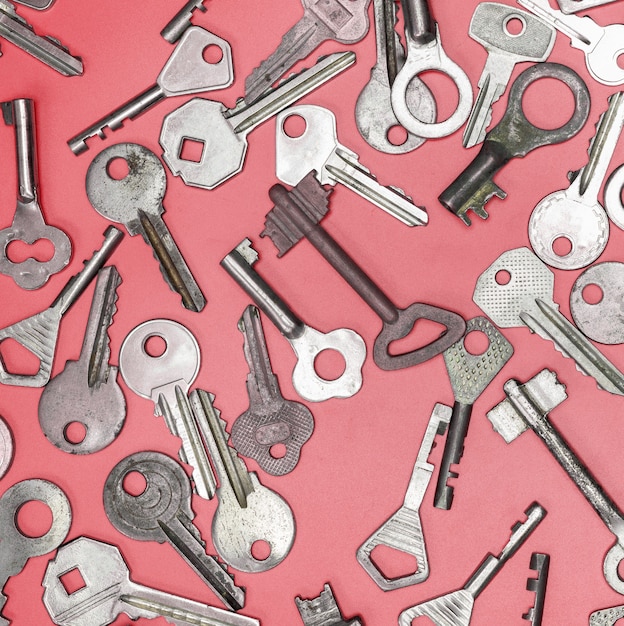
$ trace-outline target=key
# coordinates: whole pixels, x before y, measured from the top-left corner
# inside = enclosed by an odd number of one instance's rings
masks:
[[[517,522],[512,528],[512,534],[508,542],[498,556],[489,553],[461,589],[422,603],[404,610],[399,617],[399,626],[410,626],[417,616],[427,616],[435,626],[469,626],[474,604],[476,599],[507,561],[513,556],[529,537],[546,515],[546,510],[535,502],[525,512],[527,520],[521,523]]]
[[[14,127],[16,143],[16,155],[18,178],[17,204],[11,226],[0,231],[0,273],[10,276],[21,288],[30,290],[42,287],[52,275],[62,270],[70,261],[72,250],[71,241],[65,232],[46,223],[39,202],[36,146],[34,126],[34,108],[33,101],[29,99],[17,99],[1,104],[5,123]],[[30,257],[21,262],[12,262],[6,252],[11,241],[21,241],[27,244],[32,244],[41,239],[49,240],[53,244],[54,254],[49,260],[42,262]]]
[[[531,623],[531,626],[541,626],[543,616],[545,597],[547,583],[549,570],[550,557],[548,554],[533,552],[530,561],[530,568],[538,573],[535,578],[531,577],[527,578],[527,590],[535,592],[535,600],[533,606],[521,617]]]
[[[311,436],[314,428],[314,418],[309,409],[301,403],[287,400],[282,396],[277,377],[272,370],[259,310],[254,305],[248,305],[238,323],[238,327],[244,337],[244,353],[249,369],[246,386],[249,399],[249,408],[236,419],[231,429],[232,443],[238,452],[257,461],[263,470],[273,475],[279,476],[292,472],[299,460],[301,448]],[[285,450],[282,456],[277,455],[275,446],[283,446]]]
[[[30,8],[38,10],[43,10],[49,8],[53,4],[54,0],[15,0],[20,4],[27,6]]]
[[[553,63],[545,62],[530,67],[519,75],[512,85],[509,93],[507,109],[501,121],[488,132],[478,154],[462,173],[437,197],[440,203],[447,209],[458,216],[468,227],[472,223],[467,214],[470,209],[482,219],[487,219],[488,215],[484,206],[495,195],[504,200],[507,194],[493,181],[494,175],[512,159],[524,157],[531,151],[544,145],[557,144],[569,139],[580,131],[588,118],[590,106],[590,96],[586,85],[578,74],[566,66]],[[529,122],[524,113],[522,103],[524,93],[531,84],[543,78],[553,78],[564,82],[574,94],[575,110],[570,119],[560,128],[547,130],[536,127]]]
[[[181,177],[185,184],[212,190],[242,170],[247,149],[247,136],[250,131],[274,115],[292,104],[349,67],[355,62],[355,54],[350,52],[332,54],[321,59],[311,68],[284,80],[276,87],[268,91],[254,104],[247,106],[244,100],[240,100],[235,108],[227,110],[221,102],[195,98],[165,116],[161,132],[160,143],[164,151],[163,158],[173,175]],[[182,156],[187,141],[201,146],[201,158],[190,160]]]
[[[221,261],[221,265],[254,302],[269,318],[289,342],[298,360],[293,370],[292,379],[294,388],[301,397],[309,401],[318,402],[333,398],[345,398],[353,396],[360,390],[362,383],[361,371],[366,355],[366,347],[362,337],[350,329],[340,328],[324,334],[303,322],[253,268],[258,259],[258,254],[251,244],[250,239],[245,239]],[[327,380],[319,376],[315,369],[315,357],[324,350],[334,350],[344,358],[345,368],[341,376],[333,380]]]
[[[249,105],[255,102],[299,61],[304,59],[326,40],[334,40],[342,44],[353,44],[361,40],[368,33],[369,27],[368,9],[371,0],[326,0],[322,2],[315,0],[302,0],[304,8],[304,15],[285,35],[274,53],[249,75],[245,80],[245,92],[244,101]]]
[[[54,559],[49,560],[42,583],[44,588],[43,601],[53,622],[62,626],[105,626],[114,622],[123,612],[133,619],[163,617],[170,623],[206,626],[259,626],[260,622],[256,619],[238,614],[152,588],[137,584],[130,579],[129,569],[118,547],[93,539],[82,536],[60,547]],[[77,570],[85,586],[69,593],[62,581],[62,577]]]
[[[204,4],[204,0],[188,0],[180,10],[163,29],[160,34],[168,42],[173,44],[177,42],[182,36],[192,25],[191,19],[195,11],[206,12],[207,10]]]
[[[464,451],[464,443],[468,430],[474,403],[504,366],[513,354],[513,347],[501,333],[485,317],[476,317],[467,322],[465,336],[446,350],[443,356],[455,398],[451,420],[438,476],[434,501],[434,506],[441,509],[449,510],[453,504],[454,486],[448,484],[449,478],[458,479],[458,466]],[[488,345],[484,352],[478,355],[470,354],[465,347],[465,339],[472,332],[481,332],[487,339]]]
[[[624,189],[624,165],[621,165],[612,172],[607,181],[604,188],[604,205],[608,215],[612,222],[621,229],[624,229],[624,204],[622,201],[622,192]]]
[[[600,610],[591,613],[589,621],[589,626],[616,626],[617,622],[624,616],[624,605],[614,607]]]
[[[551,8],[547,0],[517,0],[519,4],[533,13],[545,23],[555,28],[571,39],[571,46],[584,52],[587,69],[592,77],[599,82],[612,86],[624,83],[624,69],[618,65],[618,57],[623,51],[624,24],[612,24],[605,27],[600,26],[589,17],[580,17],[573,15],[567,15],[560,11]]]
[[[318,597],[310,600],[304,600],[300,597],[295,597],[295,603],[305,626],[364,626],[359,618],[355,618],[345,621],[333,595],[333,591],[329,583],[325,583],[324,589]]]
[[[558,0],[559,7],[563,13],[568,14],[607,4],[608,4],[617,0]]]
[[[85,264],[81,271],[69,280],[49,308],[41,312],[0,330],[0,347],[3,340],[11,338],[34,355],[40,362],[39,370],[33,375],[8,372],[0,353],[0,383],[19,386],[42,387],[49,382],[55,352],[61,318],[83,292],[117,247],[123,237],[123,232],[111,226],[105,230],[103,244]]]
[[[227,607],[236,611],[244,606],[245,594],[244,588],[238,587],[224,565],[205,552],[205,544],[193,522],[194,514],[191,507],[191,485],[188,477],[180,465],[172,458],[159,452],[146,451],[133,454],[120,461],[109,474],[104,487],[104,507],[109,520],[118,531],[133,539],[147,541],[168,542],[206,583]],[[145,479],[147,487],[140,495],[135,496],[125,491],[123,484],[125,477],[132,472],[139,472]]]
[[[380,588],[385,591],[396,589],[423,582],[429,577],[429,564],[419,512],[424,496],[434,470],[434,465],[428,462],[428,457],[435,444],[436,435],[442,435],[446,432],[452,412],[450,407],[437,403],[434,407],[425,432],[408,486],[403,505],[358,548],[356,555],[357,560]],[[409,575],[393,578],[387,578],[371,557],[372,551],[380,545],[395,549],[415,557],[417,567],[415,572]]]
[[[109,147],[96,156],[88,168],[86,179],[86,191],[93,208],[102,216],[116,223],[123,223],[131,237],[140,234],[151,247],[160,264],[163,277],[171,289],[180,295],[184,308],[198,313],[205,307],[206,300],[162,217],[165,210],[162,203],[166,190],[166,176],[164,167],[156,155],[142,145],[130,143],[121,143]],[[112,178],[108,166],[116,159],[123,159],[129,171],[122,179]]]
[[[486,63],[478,83],[479,93],[471,111],[463,136],[463,146],[468,148],[483,142],[492,117],[492,107],[499,99],[506,89],[516,64],[524,62],[543,62],[549,57],[555,42],[556,31],[529,13],[502,4],[491,2],[483,2],[478,4],[471,21],[468,35],[483,46],[488,53]],[[510,32],[508,26],[511,21],[521,23],[521,30],[517,33]]]
[[[285,110],[277,116],[276,131],[276,173],[278,178],[287,184],[296,185],[312,170],[316,170],[318,179],[321,183],[334,185],[339,182],[408,226],[424,225],[428,224],[428,216],[424,208],[413,204],[411,198],[395,187],[380,185],[372,174],[359,163],[358,155],[339,143],[337,137],[335,116],[329,109],[311,105],[301,105]],[[305,131],[298,137],[290,137],[285,130],[285,125],[291,116],[297,116],[305,120]]]
[[[601,115],[595,136],[590,143],[588,164],[578,171],[571,174],[571,184],[567,189],[551,193],[540,201],[531,214],[528,232],[532,247],[539,258],[547,264],[560,269],[570,270],[582,268],[594,262],[603,252],[609,237],[609,222],[606,212],[597,199],[624,125],[624,92],[619,92],[609,97],[609,108]],[[561,238],[567,239],[572,248],[565,254],[558,254],[554,243]]]
[[[373,355],[375,363],[383,370],[396,370],[421,364],[443,352],[462,336],[466,327],[464,319],[456,313],[434,306],[416,302],[403,309],[398,308],[318,222],[328,210],[328,197],[331,191],[323,188],[312,172],[289,192],[281,185],[273,185],[268,194],[275,205],[265,218],[265,229],[260,235],[270,237],[278,251],[278,256],[282,256],[304,237],[310,242],[382,320],[382,329],[375,340]],[[420,319],[427,319],[442,325],[445,329],[438,338],[426,345],[411,351],[391,354],[389,347],[395,341],[407,336]]]
[[[166,98],[191,94],[225,88],[233,83],[233,74],[231,48],[228,42],[200,27],[190,27],[184,33],[157,78],[155,84],[96,122],[91,126],[69,140],[68,144],[73,153],[78,155],[89,149],[87,139],[97,136],[105,140],[107,128],[113,131],[122,128],[125,121],[134,119]],[[203,55],[206,48],[217,46],[221,51],[221,59],[215,63],[206,62]]]
[[[0,479],[7,473],[12,463],[14,454],[14,442],[11,430],[5,420],[0,415]]]

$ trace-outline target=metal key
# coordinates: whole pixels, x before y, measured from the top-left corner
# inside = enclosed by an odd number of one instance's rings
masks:
[[[531,626],[541,626],[542,622],[544,607],[546,590],[549,571],[550,556],[547,554],[535,552],[531,554],[530,564],[530,568],[537,572],[537,577],[528,577],[526,586],[528,591],[534,591],[535,597],[533,605],[522,617],[531,623]]]
[[[60,547],[54,559],[49,562],[42,583],[44,588],[43,601],[53,622],[61,626],[106,626],[113,623],[120,614],[125,613],[132,619],[163,617],[170,623],[200,626],[260,626],[259,620],[241,615],[159,590],[134,583],[130,578],[129,569],[118,547],[93,539],[82,536]],[[62,578],[71,572],[78,572],[85,586],[71,592],[65,588]]]
[[[282,256],[300,240],[306,238],[336,270],[381,319],[383,324],[381,331],[375,340],[373,354],[374,362],[383,370],[394,370],[418,365],[440,354],[458,340],[464,333],[466,327],[464,319],[460,315],[442,308],[417,302],[404,309],[398,308],[318,222],[328,210],[328,197],[332,190],[324,190],[312,172],[289,192],[281,185],[274,185],[268,193],[275,206],[267,215],[262,236],[269,236],[278,250],[278,256]],[[445,327],[439,338],[412,351],[390,354],[390,344],[408,335],[420,319],[428,319]]]
[[[434,470],[434,465],[428,462],[429,455],[435,444],[435,435],[442,435],[446,432],[452,412],[450,407],[437,403],[434,407],[423,438],[402,506],[358,548],[356,555],[357,560],[380,588],[386,591],[424,582],[429,577],[429,565],[419,512],[426,490]],[[395,578],[387,578],[371,557],[372,552],[379,544],[416,557],[416,571],[408,575]]]
[[[588,164],[578,171],[571,174],[571,184],[567,189],[550,194],[540,201],[533,211],[529,223],[529,237],[535,253],[547,264],[560,269],[572,270],[584,267],[595,261],[603,252],[609,237],[609,221],[606,212],[598,200],[598,195],[624,125],[624,92],[619,92],[609,97],[609,108],[601,115],[595,136],[590,143]],[[562,237],[571,244],[571,248],[566,254],[557,254],[554,245]]]
[[[624,605],[614,607],[600,610],[591,613],[589,620],[589,626],[616,626],[617,624],[624,615]]]
[[[571,39],[570,45],[584,52],[587,69],[592,77],[599,82],[612,86],[624,83],[624,69],[618,63],[618,58],[624,51],[624,24],[611,24],[604,27],[600,26],[589,17],[579,17],[575,15],[566,15],[561,11],[553,9],[547,0],[517,0],[519,4],[533,13],[545,23],[555,28]]]
[[[182,36],[192,25],[191,19],[195,11],[206,12],[207,10],[204,4],[204,0],[188,0],[175,16],[167,24],[160,33],[165,40],[173,44],[177,42]]]
[[[164,151],[163,158],[174,175],[180,176],[187,185],[211,189],[215,188],[242,170],[247,149],[247,136],[251,130],[351,66],[355,61],[355,55],[352,51],[332,54],[321,59],[311,68],[284,80],[276,87],[267,92],[254,104],[247,106],[244,100],[240,100],[235,108],[228,109],[220,102],[197,98],[193,99],[166,116],[161,130],[160,143]],[[201,144],[202,150],[200,160],[190,160],[182,157],[184,145],[188,141]]]
[[[244,588],[238,587],[224,565],[205,552],[205,544],[193,522],[194,514],[191,507],[191,486],[188,477],[181,466],[174,459],[160,452],[146,451],[128,456],[117,464],[108,476],[104,488],[104,505],[107,516],[115,528],[130,538],[146,541],[168,542],[206,583],[229,609],[238,610],[244,606],[245,595]],[[140,495],[135,496],[125,491],[123,485],[125,477],[133,471],[143,475],[147,486]]]
[[[46,223],[38,199],[38,180],[33,100],[28,99],[18,99],[1,103],[5,124],[14,126],[16,145],[16,153],[18,180],[17,204],[11,226],[0,231],[0,273],[10,276],[23,289],[38,289],[46,283],[50,276],[62,270],[70,261],[72,250],[71,241],[65,232]],[[21,241],[30,245],[41,239],[49,240],[53,244],[54,254],[49,260],[42,262],[30,257],[19,263],[11,261],[7,253],[9,245],[14,241]]]
[[[315,105],[301,105],[287,109],[278,115],[276,121],[276,173],[278,178],[287,184],[296,185],[312,170],[316,171],[317,177],[321,183],[334,185],[339,182],[408,226],[427,225],[428,216],[424,208],[414,205],[410,197],[396,187],[380,185],[372,174],[359,163],[358,155],[339,143],[337,137],[335,115],[329,110]],[[290,137],[285,130],[285,125],[291,116],[297,116],[305,121],[305,130],[299,137]]]
[[[134,119],[165,98],[192,94],[225,88],[231,85],[233,81],[232,55],[229,43],[225,40],[196,25],[187,29],[158,76],[154,85],[150,87],[68,141],[68,145],[74,154],[78,155],[88,150],[87,140],[96,136],[105,139],[107,129],[114,131],[122,127],[125,121]],[[205,60],[203,54],[206,49],[213,46],[219,47],[222,55],[219,61],[212,63]]]
[[[502,4],[491,2],[483,2],[478,4],[470,23],[469,36],[483,46],[488,53],[486,64],[478,82],[479,93],[472,110],[463,134],[463,146],[468,148],[481,143],[484,139],[492,117],[492,107],[499,99],[506,89],[516,64],[524,62],[543,62],[549,57],[555,42],[556,31],[531,14]],[[521,31],[513,34],[509,29],[509,23],[520,22]]]
[[[56,346],[61,318],[83,292],[117,247],[123,237],[123,233],[115,227],[109,226],[104,233],[104,243],[85,264],[81,271],[70,279],[49,308],[41,312],[0,330],[0,347],[2,341],[9,338],[14,340],[40,360],[39,371],[33,375],[13,373],[7,370],[0,352],[0,383],[19,386],[42,387],[49,382]]]
[[[269,318],[289,342],[298,359],[293,371],[292,378],[294,388],[301,397],[309,401],[318,402],[333,398],[342,398],[351,397],[360,390],[362,383],[361,371],[366,355],[366,347],[362,337],[350,329],[340,328],[327,333],[323,333],[304,323],[252,267],[259,258],[249,239],[245,239],[221,261],[221,265]],[[315,369],[315,358],[324,350],[332,350],[338,352],[344,359],[345,369],[341,376],[333,380],[327,380],[319,376]]]
[[[14,0],[17,2],[30,8],[37,10],[44,10],[48,8],[52,5],[55,0]]]
[[[420,616],[427,616],[435,626],[469,626],[475,600],[503,566],[519,549],[546,515],[546,510],[537,503],[533,503],[525,512],[527,519],[524,523],[517,522],[512,528],[512,534],[510,539],[498,556],[488,554],[461,589],[436,598],[404,610],[399,617],[399,626],[411,626],[414,619]]]
[[[624,189],[624,165],[621,165],[612,172],[607,181],[604,188],[604,206],[611,221],[620,229],[624,229],[624,204],[622,200],[622,193]]]
[[[326,582],[324,589],[318,597],[308,600],[303,600],[300,596],[295,597],[295,603],[305,626],[364,626],[359,618],[355,618],[345,621],[335,599],[330,584]]]
[[[559,7],[563,13],[567,14],[574,13],[599,6],[605,5],[613,2],[617,0],[558,0]]]
[[[81,351],[78,361],[67,361],[63,370],[46,385],[39,401],[39,422],[45,436],[58,448],[72,454],[87,454],[96,452],[108,446],[119,434],[126,417],[126,403],[117,379],[118,368],[109,364],[110,352],[108,330],[116,310],[117,288],[121,281],[118,271],[113,265],[99,271]],[[68,428],[76,423],[84,428],[84,437],[80,439],[71,438]]]
[[[151,247],[160,264],[163,277],[172,290],[180,295],[184,307],[195,312],[201,311],[206,304],[206,300],[162,217],[165,210],[162,203],[166,190],[166,176],[164,167],[156,155],[145,147],[135,143],[120,143],[107,148],[94,158],[88,169],[86,179],[86,191],[92,206],[102,216],[116,223],[123,223],[131,237],[140,234]],[[108,166],[116,159],[124,160],[128,169],[127,175],[120,179],[112,178]]]
[[[14,454],[14,444],[12,432],[5,420],[0,415],[0,479],[7,473],[12,463]]]
[[[238,323],[238,327],[244,337],[244,353],[249,369],[246,386],[249,399],[249,408],[236,419],[231,429],[232,443],[239,453],[256,460],[262,469],[273,475],[283,475],[292,471],[299,461],[301,448],[311,436],[314,428],[314,418],[309,409],[301,403],[284,399],[276,375],[273,373],[259,311],[254,305],[248,305]],[[283,446],[284,452],[280,455],[276,451],[279,446]]]

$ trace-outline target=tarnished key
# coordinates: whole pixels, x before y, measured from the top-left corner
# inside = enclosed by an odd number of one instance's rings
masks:
[[[528,591],[533,591],[535,595],[533,606],[521,617],[531,623],[531,626],[542,626],[542,622],[547,584],[549,571],[550,557],[548,554],[535,552],[531,554],[530,564],[530,568],[537,572],[537,577],[528,577],[526,586]]]
[[[205,307],[206,300],[162,217],[165,210],[162,202],[165,195],[167,182],[164,167],[156,155],[145,147],[135,143],[120,143],[107,148],[94,158],[88,169],[86,179],[86,191],[93,208],[104,217],[116,223],[123,223],[131,237],[140,233],[145,242],[149,244],[159,262],[163,277],[172,290],[180,295],[183,307],[198,313]],[[113,178],[109,170],[111,163],[118,159],[124,160],[129,172],[120,179]]]
[[[121,278],[115,266],[108,266],[99,271],[81,351],[78,361],[67,361],[64,370],[48,382],[39,400],[39,422],[44,434],[54,445],[68,453],[85,454],[96,452],[108,446],[119,434],[126,417],[126,403],[117,379],[118,368],[109,364],[110,352],[108,329],[116,312],[117,288],[121,282]],[[69,428],[76,425],[83,427],[82,437],[73,438]]]
[[[617,1],[615,0],[558,0],[559,7],[563,13],[567,14],[574,13],[591,8],[608,4]]]
[[[231,48],[228,42],[200,27],[195,26],[187,29],[158,76],[155,84],[68,141],[69,146],[74,154],[78,155],[88,150],[87,140],[96,136],[105,139],[107,129],[114,131],[122,127],[125,121],[134,119],[165,98],[211,91],[227,87],[233,83],[233,73]],[[218,47],[222,53],[219,61],[212,63],[205,60],[204,51],[210,47]]]
[[[193,522],[194,514],[191,507],[191,485],[188,477],[178,462],[163,453],[152,451],[134,453],[121,461],[111,470],[104,487],[104,505],[107,516],[115,528],[130,538],[146,541],[168,542],[207,584],[229,609],[238,610],[244,606],[245,594],[244,589],[236,586],[233,578],[222,563],[205,552],[205,544]],[[146,488],[141,494],[134,496],[124,489],[124,478],[133,471],[142,474],[146,482]]]
[[[295,597],[295,603],[302,619],[304,626],[364,626],[359,618],[345,620],[342,615],[334,597],[332,589],[329,583],[325,583],[324,589],[318,597],[308,600],[303,600],[300,596]]]
[[[438,403],[434,407],[423,438],[402,506],[358,548],[356,555],[357,560],[380,588],[386,591],[424,582],[429,577],[429,566],[426,547],[419,512],[420,507],[435,467],[428,460],[429,455],[435,444],[435,436],[445,434],[451,415],[451,407]],[[372,550],[381,545],[415,556],[416,562],[416,571],[411,574],[395,578],[387,578],[371,557]]]
[[[206,12],[207,8],[203,5],[205,0],[188,0],[175,16],[167,24],[160,33],[163,38],[170,43],[174,44],[181,38],[185,31],[192,26],[191,20],[195,11]]]
[[[484,139],[492,117],[492,106],[499,99],[506,89],[516,64],[524,62],[543,62],[548,58],[555,42],[556,31],[531,14],[509,6],[493,2],[481,2],[477,6],[470,23],[469,36],[483,46],[488,53],[486,64],[478,82],[479,93],[474,104],[463,134],[463,146],[468,148],[481,143]],[[509,24],[520,22],[520,31],[512,33],[509,29]]]
[[[404,610],[399,617],[399,626],[411,626],[414,620],[420,616],[427,616],[435,626],[469,626],[475,600],[507,561],[513,556],[529,537],[546,515],[546,510],[537,503],[533,503],[525,512],[527,520],[521,523],[517,522],[512,528],[512,534],[510,539],[498,556],[488,554],[461,589],[422,603]]]
[[[395,187],[381,185],[369,171],[360,164],[356,154],[338,142],[335,115],[329,110],[315,105],[300,105],[281,112],[276,118],[276,173],[278,178],[289,185],[296,185],[312,170],[316,171],[317,177],[321,183],[334,185],[339,182],[388,213],[408,226],[427,225],[428,216],[424,208],[413,204],[411,198]],[[305,130],[300,136],[292,137],[287,134],[285,127],[290,116],[296,116],[305,120]]]
[[[236,419],[231,429],[232,443],[240,454],[255,459],[262,469],[273,475],[283,475],[292,471],[299,461],[301,448],[311,436],[314,428],[314,419],[309,409],[300,402],[286,400],[282,395],[276,375],[273,373],[259,311],[254,305],[248,305],[238,323],[238,327],[244,337],[244,353],[249,369],[246,386],[249,399],[249,408]],[[284,453],[279,453],[282,446]]]

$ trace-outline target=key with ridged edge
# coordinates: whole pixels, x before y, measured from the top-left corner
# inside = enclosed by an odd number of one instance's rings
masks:
[[[529,577],[526,584],[527,590],[534,592],[535,596],[533,606],[521,617],[531,623],[531,626],[541,626],[543,616],[550,561],[550,556],[544,553],[532,552],[530,562],[530,568],[537,573],[536,577]]]
[[[319,596],[313,599],[305,600],[298,596],[295,599],[295,603],[305,626],[364,626],[359,618],[354,618],[347,620],[344,619],[335,599],[330,583],[326,583],[323,590]]]

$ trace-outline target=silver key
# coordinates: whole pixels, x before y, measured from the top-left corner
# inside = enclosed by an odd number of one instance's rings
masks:
[[[589,619],[589,626],[616,626],[620,618],[624,617],[624,605],[613,607],[592,612]]]
[[[345,621],[334,597],[333,591],[329,583],[325,583],[324,589],[318,597],[308,600],[304,600],[300,597],[295,597],[295,603],[305,626],[364,626],[358,617]]]
[[[14,454],[14,444],[12,432],[5,420],[0,415],[0,479],[7,473],[12,463]]]
[[[463,134],[463,146],[468,148],[483,142],[492,117],[492,107],[499,99],[506,89],[516,64],[524,62],[542,62],[548,58],[555,42],[556,31],[529,13],[502,4],[491,2],[483,2],[478,4],[470,23],[469,36],[483,46],[488,53],[486,64],[478,82],[479,91]],[[522,29],[517,33],[509,32],[508,24],[519,20]]]
[[[622,200],[622,192],[624,189],[624,165],[621,165],[612,172],[607,181],[604,188],[604,206],[611,221],[620,229],[624,229],[624,204]]]
[[[615,0],[558,0],[559,6],[562,12],[567,14],[574,13],[599,6],[605,5],[617,1]]]
[[[199,98],[193,99],[166,116],[163,123],[160,139],[160,143],[164,151],[163,158],[175,176],[180,176],[187,185],[211,189],[215,188],[242,170],[247,149],[247,136],[250,131],[274,115],[292,104],[349,67],[355,62],[355,54],[350,52],[332,54],[321,59],[313,67],[287,79],[266,93],[252,105],[246,106],[244,101],[240,100],[234,109],[226,109],[222,103]],[[201,158],[197,161],[182,158],[183,146],[188,141],[202,144]]]
[[[125,121],[134,119],[165,98],[211,91],[227,87],[233,83],[233,73],[231,48],[228,42],[202,28],[195,26],[187,29],[158,76],[155,84],[94,124],[69,140],[68,144],[74,154],[78,155],[88,150],[87,139],[97,136],[105,140],[107,128],[113,131],[122,127]],[[208,63],[202,54],[209,46],[217,46],[221,51],[222,57],[217,63]]]
[[[300,182],[311,170],[316,170],[319,183],[335,185],[338,181],[408,226],[424,225],[428,224],[428,216],[424,208],[415,205],[409,197],[396,187],[382,186],[370,172],[360,164],[356,154],[338,142],[335,115],[329,110],[315,105],[300,105],[282,111],[276,118],[276,173],[278,178],[284,182],[293,186]],[[297,116],[305,120],[305,130],[299,137],[290,137],[285,130],[285,125],[290,116]]]
[[[550,556],[544,553],[532,552],[530,562],[530,569],[538,574],[534,577],[527,577],[526,589],[535,593],[534,602],[527,612],[522,615],[522,618],[530,622],[532,626],[542,626],[542,622],[550,562]]]
[[[205,0],[188,0],[184,5],[168,23],[163,29],[160,34],[168,42],[173,44],[177,42],[182,36],[192,25],[191,19],[195,11],[206,12],[207,8],[203,5]]]

